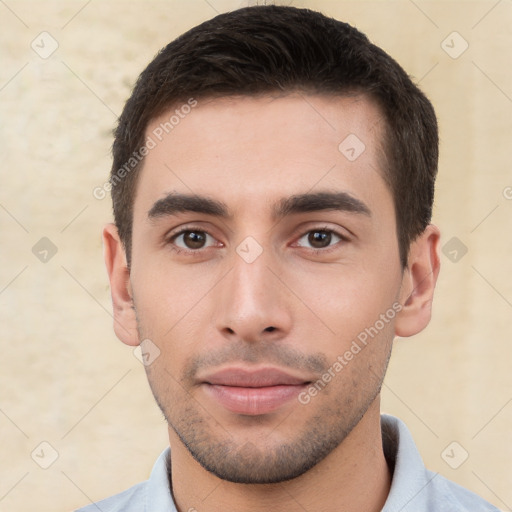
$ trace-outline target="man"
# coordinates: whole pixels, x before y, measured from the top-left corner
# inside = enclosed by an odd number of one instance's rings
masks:
[[[438,155],[437,123],[432,106],[397,63],[354,28],[309,10],[269,6],[243,9],[217,17],[187,32],[164,48],[140,76],[116,129],[111,184],[115,223],[104,228],[105,258],[111,284],[116,334],[125,344],[143,347],[149,384],[169,426],[170,447],[159,458],[148,481],[82,510],[155,512],[184,511],[483,511],[497,510],[474,494],[425,469],[406,426],[396,418],[380,414],[380,391],[395,336],[412,336],[427,326],[439,267],[439,230],[430,223]]]

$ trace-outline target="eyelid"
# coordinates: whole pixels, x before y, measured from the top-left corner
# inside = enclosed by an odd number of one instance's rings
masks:
[[[171,230],[165,234],[163,238],[164,244],[170,244],[176,252],[180,252],[197,253],[204,251],[212,247],[217,246],[224,246],[224,244],[218,240],[218,238],[211,233],[207,228],[198,226],[198,225],[191,224],[189,225],[182,225],[178,227]],[[180,247],[175,244],[175,239],[187,232],[201,232],[212,238],[217,244],[208,246],[198,249],[191,249]]]
[[[215,238],[216,238],[208,227],[202,226],[198,224],[193,223],[188,224],[182,224],[169,230],[163,235],[166,240],[170,240],[175,237],[176,237],[185,232],[190,231],[196,231],[203,232]]]
[[[318,231],[323,231],[332,233],[338,236],[342,239],[347,241],[350,240],[353,235],[348,229],[337,226],[331,226],[324,223],[317,224],[308,222],[306,225],[302,225],[295,229],[294,237],[296,240],[307,234],[311,232]]]
[[[311,251],[318,253],[326,253],[332,250],[335,250],[339,248],[339,244],[343,242],[350,242],[350,237],[340,229],[323,225],[324,226],[317,226],[319,225],[306,228],[302,228],[299,235],[296,235],[292,244],[291,243],[292,247],[297,247],[302,248],[306,250]],[[306,247],[307,246],[298,245],[299,240],[310,233],[315,231],[330,232],[341,239],[339,241],[326,247],[322,248]]]
[[[178,233],[171,238],[171,242],[176,245],[182,250],[189,250],[193,252],[198,252],[196,251],[204,250],[212,246],[212,244],[207,242],[210,240],[210,242],[216,240],[211,235],[205,232],[201,232],[197,230],[185,230],[184,232]],[[200,232],[205,235],[205,247],[200,247],[196,249],[189,248],[178,244],[177,241],[187,233],[191,233],[189,232],[196,233]],[[184,240],[183,243],[184,245]]]

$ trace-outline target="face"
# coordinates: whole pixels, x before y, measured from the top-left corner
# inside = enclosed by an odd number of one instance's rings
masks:
[[[277,98],[228,98],[202,101],[148,153],[139,180],[134,206],[132,262],[130,284],[140,341],[149,339],[161,353],[147,368],[150,385],[172,431],[202,466],[224,480],[249,483],[278,482],[301,475],[335,450],[376,402],[391,349],[398,304],[402,296],[403,273],[400,264],[392,196],[382,177],[382,117],[377,106],[363,97],[338,98],[289,96]],[[149,125],[148,135],[170,116],[166,114]]]

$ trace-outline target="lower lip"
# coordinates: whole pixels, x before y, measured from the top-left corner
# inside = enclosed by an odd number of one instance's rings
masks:
[[[225,408],[233,413],[253,416],[267,414],[275,411],[298,396],[301,391],[306,388],[306,385],[281,385],[256,388],[252,387],[237,387],[209,384],[205,384],[206,391],[219,403]]]

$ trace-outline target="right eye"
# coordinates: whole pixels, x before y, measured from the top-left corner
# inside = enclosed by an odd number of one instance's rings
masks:
[[[193,251],[203,249],[214,245],[215,239],[210,235],[204,231],[200,230],[186,229],[172,236],[170,240],[174,245],[180,249]]]

